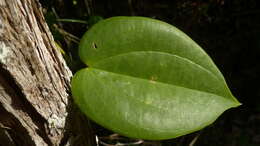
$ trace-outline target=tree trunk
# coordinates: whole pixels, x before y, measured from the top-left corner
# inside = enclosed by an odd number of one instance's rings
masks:
[[[94,135],[89,125],[89,121],[81,114],[73,104],[70,92],[70,79],[72,75],[59,51],[55,46],[53,38],[45,21],[42,12],[42,8],[37,0],[0,0],[0,145],[8,146],[11,145],[28,146],[35,145],[39,146],[52,145],[67,145],[65,146],[77,145],[94,146],[95,142]]]

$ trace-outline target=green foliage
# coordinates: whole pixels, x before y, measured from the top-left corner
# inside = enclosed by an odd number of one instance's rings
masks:
[[[83,69],[75,74],[72,81],[72,93],[75,101],[82,111],[89,117],[96,122],[105,127],[128,137],[156,140],[172,138],[187,134],[200,129],[212,123],[226,110],[233,107],[241,105],[233,96],[227,86],[223,76],[208,56],[197,44],[181,31],[174,27],[166,23],[153,19],[141,17],[114,17],[99,22],[90,29],[83,37],[80,43],[79,50],[80,59],[90,68]]]

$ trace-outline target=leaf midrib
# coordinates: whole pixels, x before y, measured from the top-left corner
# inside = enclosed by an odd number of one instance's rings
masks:
[[[115,57],[127,55],[133,53],[139,53],[137,52],[144,53],[148,52],[152,53],[156,53],[172,56],[174,56],[178,58],[182,59],[191,63],[198,66],[199,67],[213,75],[215,78],[220,79],[218,76],[211,71],[207,69],[201,65],[187,58],[183,57],[179,55],[173,54],[167,52],[153,51],[131,51],[123,53],[122,53],[115,55],[110,56],[102,59],[92,64],[93,65],[88,64],[89,67],[93,66],[91,65],[95,66],[94,65],[99,63],[100,62],[107,60],[108,60]]]
[[[170,84],[162,82],[158,82],[154,83],[151,84],[161,84],[167,86],[171,88],[180,88],[180,89],[182,88],[186,90],[189,90],[193,92],[202,92],[202,93],[211,95],[215,97],[224,99],[228,101],[233,102],[232,100],[225,98],[223,96],[215,94],[216,93],[207,92],[199,90],[197,90],[181,86]],[[92,69],[99,71],[98,70],[112,74],[114,74],[118,76],[121,76],[130,78],[134,78],[136,80],[143,80],[147,82],[149,82],[149,80],[141,78],[139,78],[127,75],[117,74],[119,73],[110,72],[105,70],[93,68],[89,68]],[[142,103],[153,108],[162,109],[160,110],[168,111],[169,109],[162,107],[155,106],[152,104],[145,103],[145,101],[143,100],[141,100],[137,98],[127,98],[130,99],[141,102]]]
[[[121,75],[132,77],[140,79],[142,79],[150,81],[149,79],[140,77],[133,76],[125,74],[121,74],[116,72],[109,71],[94,67],[96,66],[94,65],[116,57],[121,56],[127,55],[133,53],[151,53],[156,53],[171,56],[173,56],[177,58],[188,62],[198,67],[202,70],[208,73],[218,81],[223,82],[222,84],[225,85],[225,82],[224,82],[216,75],[212,72],[199,64],[198,64],[191,60],[187,58],[182,57],[178,55],[172,54],[167,52],[153,51],[132,51],[124,53],[123,53],[107,57],[101,60],[96,62],[91,65],[88,66],[91,68],[93,68],[108,72],[109,72]],[[171,84],[159,81],[154,81],[152,82],[160,83],[164,84],[171,85],[188,89],[199,91],[212,94],[223,97],[223,95],[220,95],[212,92],[208,92],[203,90],[192,88],[190,88],[183,86],[175,84]],[[225,86],[224,88],[226,88]]]
[[[195,89],[190,88],[178,85],[166,83],[163,82],[153,81],[152,85],[153,84],[161,84],[169,86],[171,86],[179,88],[183,88],[187,90],[192,90],[194,92],[200,92],[213,95],[219,97],[233,101],[229,98],[230,97],[226,98],[224,96],[216,94],[216,93],[209,92],[201,90]],[[150,80],[143,78],[136,77],[124,74],[120,74],[118,73],[112,72],[105,70],[97,68],[89,67],[89,69],[93,69],[98,70],[105,72],[106,72],[118,75],[119,76],[125,76],[130,78],[134,78],[139,80],[143,80],[149,82]]]

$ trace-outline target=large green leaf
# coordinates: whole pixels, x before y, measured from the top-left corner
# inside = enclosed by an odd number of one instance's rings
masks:
[[[72,82],[72,93],[75,101],[83,112],[94,121],[107,128],[126,136],[137,138],[150,139],[156,140],[173,138],[179,136],[198,130],[214,122],[219,115],[229,108],[241,105],[233,96],[227,86],[223,76],[208,56],[198,45],[182,32],[176,28],[168,24],[154,19],[139,17],[114,17],[99,22],[90,29],[83,37],[80,44],[79,54],[81,58],[89,67],[78,72],[74,76]]]

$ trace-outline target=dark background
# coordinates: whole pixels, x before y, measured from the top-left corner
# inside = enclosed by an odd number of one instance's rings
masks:
[[[259,83],[260,67],[259,63],[260,53],[260,0],[42,0],[41,2],[44,8],[44,12],[48,24],[58,45],[64,50],[64,56],[69,66],[74,72],[78,69],[82,67],[77,55],[77,49],[78,41],[86,30],[100,19],[115,16],[130,15],[151,17],[157,19],[170,23],[180,29],[187,34],[205,50],[213,60],[223,74],[233,94],[243,105],[237,108],[228,110],[212,125],[198,132],[167,141],[147,141],[139,145],[187,146],[197,138],[197,140],[194,146],[260,146],[260,87]],[[113,133],[93,123],[96,133],[101,139]],[[114,144],[119,141],[127,143],[135,140],[122,137],[118,137],[115,139],[103,139],[104,142]],[[63,19],[70,19],[66,21],[83,20],[84,23],[57,21],[58,18]]]

